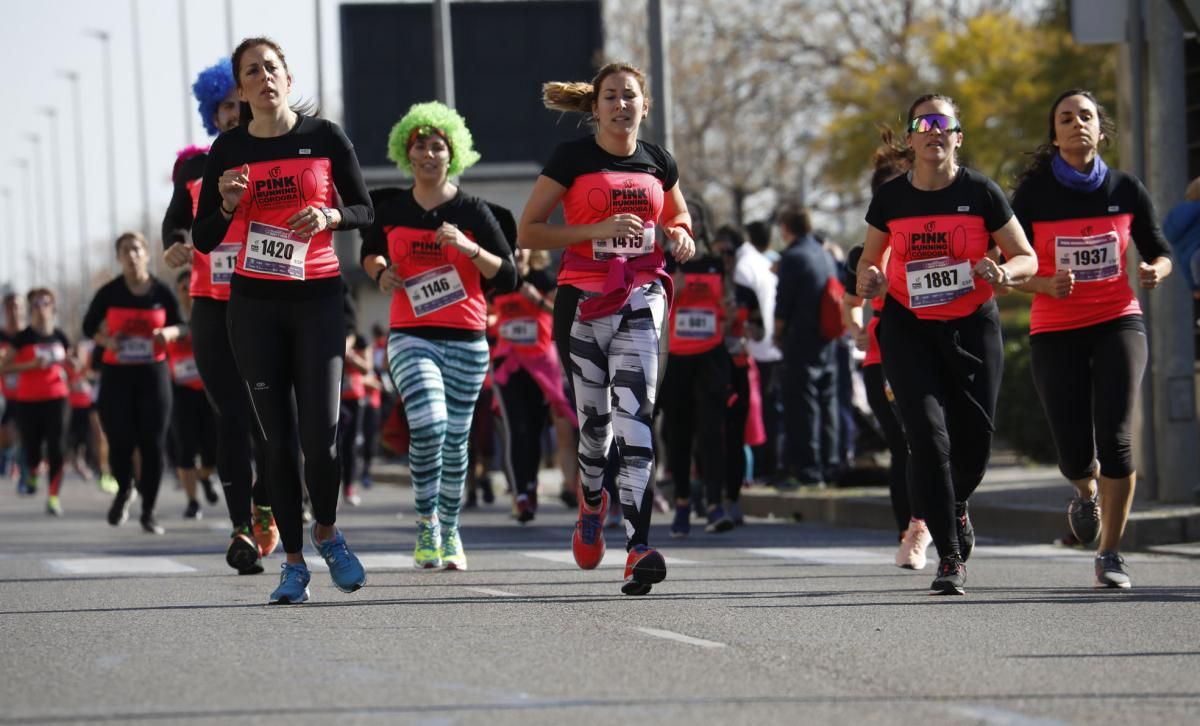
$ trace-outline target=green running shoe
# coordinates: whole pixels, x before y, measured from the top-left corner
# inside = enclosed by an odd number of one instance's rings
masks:
[[[414,566],[419,569],[434,569],[442,566],[442,558],[441,554],[442,546],[438,523],[435,517],[427,518],[419,517],[417,521],[417,539],[414,551]]]
[[[101,492],[108,494],[114,494],[119,490],[119,485],[116,479],[110,474],[102,474],[98,480],[98,486]]]
[[[459,535],[459,530],[457,526],[441,528],[441,558],[444,569],[462,571],[467,570],[467,562],[464,550]]]
[[[62,516],[63,510],[58,495],[50,495],[47,500],[47,505],[46,510],[48,515],[55,516]]]

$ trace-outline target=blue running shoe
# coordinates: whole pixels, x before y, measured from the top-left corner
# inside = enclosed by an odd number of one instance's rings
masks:
[[[318,543],[315,532],[316,522],[310,529],[310,540],[314,547],[326,562],[334,585],[339,590],[346,593],[354,592],[366,584],[366,573],[358,558],[351,552],[340,530],[336,530],[333,539]]]
[[[278,586],[270,595],[269,604],[300,604],[308,600],[309,596],[308,586],[311,576],[305,564],[291,564],[286,562],[281,565],[280,581]]]
[[[732,530],[735,526],[734,521],[728,516],[723,508],[719,506],[710,510],[707,514],[707,524],[704,530],[708,533],[720,533]]]
[[[691,510],[690,505],[677,505],[675,508],[675,513],[673,521],[670,527],[670,535],[674,538],[680,538],[688,536],[690,532],[690,514]]]

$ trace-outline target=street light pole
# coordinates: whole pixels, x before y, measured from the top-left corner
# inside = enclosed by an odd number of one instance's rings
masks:
[[[38,225],[40,232],[38,236],[37,249],[44,251],[48,248],[47,232],[44,225],[46,220],[45,205],[45,191],[43,171],[42,144],[41,135],[34,133],[29,133],[25,136],[31,143],[33,147],[33,155],[32,164],[34,184],[33,195],[36,202]],[[40,282],[42,277],[40,267],[37,274]]]
[[[80,79],[77,71],[60,71],[59,75],[67,80],[71,86],[75,133],[76,182],[77,212],[79,231],[80,257],[82,279],[82,289],[85,293],[90,292],[91,280],[91,251],[88,241],[87,213],[83,132],[82,107],[80,97]]]
[[[33,238],[33,215],[30,209],[31,204],[30,163],[27,158],[17,158],[12,161],[22,172],[22,186],[25,201],[23,212],[26,222],[26,235],[25,240],[21,247],[22,251],[26,251]],[[33,276],[36,270],[31,267],[29,283],[34,283]]]
[[[108,192],[110,223],[110,238],[115,239],[119,233],[119,218],[117,196],[117,177],[115,155],[115,118],[112,105],[113,96],[110,42],[110,34],[103,30],[89,30],[86,34],[101,41],[103,68],[103,82],[105,111],[108,141],[106,151],[109,181]]]
[[[182,96],[184,111],[182,118],[185,128],[185,135],[188,145],[194,144],[194,137],[193,124],[191,120],[191,106],[192,96],[190,92],[191,80],[189,69],[189,58],[187,24],[186,4],[185,0],[178,0],[179,34],[179,44],[180,48],[183,95]]]
[[[151,239],[150,198],[147,142],[145,124],[145,117],[141,54],[141,36],[137,0],[130,0],[132,45],[134,68],[134,87],[136,126],[138,139],[138,147],[140,163],[138,171],[142,200],[142,221],[141,230],[147,240]],[[151,268],[156,271],[159,255],[151,255]]]
[[[10,239],[7,245],[9,263],[7,267],[8,279],[0,280],[0,289],[6,287],[10,289],[14,288],[14,277],[17,266],[20,262],[15,239]],[[3,197],[5,204],[4,210],[5,214],[5,220],[13,220],[12,189],[8,187],[0,187],[0,197]],[[10,233],[15,226],[10,223],[9,227]]]
[[[58,130],[58,110],[53,107],[41,107],[37,111],[48,118],[50,130],[49,144],[51,153],[51,164],[50,175],[52,186],[59,201],[53,214],[55,224],[58,288],[64,292],[67,280],[65,272],[66,251],[65,234],[62,216],[63,208],[61,201],[63,191]]]

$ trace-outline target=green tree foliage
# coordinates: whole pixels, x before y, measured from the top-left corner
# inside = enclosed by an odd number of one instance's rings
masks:
[[[829,91],[832,120],[827,124],[823,147],[826,159],[822,180],[830,189],[852,194],[863,192],[873,151],[879,144],[879,124],[886,124],[900,133],[911,101],[924,93],[937,92],[953,97],[959,105],[965,133],[963,149],[965,162],[1008,187],[1027,161],[1025,154],[1047,140],[1050,105],[1063,90],[1074,87],[1091,88],[1111,112],[1115,112],[1115,52],[1112,46],[1079,46],[1071,40],[1064,8],[1057,5],[1044,15],[1025,18],[1009,12],[984,11],[969,18],[954,18],[938,12],[914,17],[892,47],[863,47],[847,59]],[[1115,163],[1115,144],[1103,153]]]

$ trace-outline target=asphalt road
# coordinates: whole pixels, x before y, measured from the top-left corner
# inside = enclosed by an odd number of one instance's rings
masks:
[[[183,496],[166,483],[159,515],[169,534],[144,535],[133,520],[117,530],[103,522],[107,499],[89,485],[70,479],[64,488],[62,520],[43,515],[43,500],[0,494],[0,724],[95,722],[232,723],[588,724],[939,723],[1015,724],[1195,722],[1200,716],[1200,562],[1192,556],[1129,554],[1134,590],[1093,591],[1090,555],[1080,551],[981,540],[969,565],[966,598],[928,597],[934,564],[918,574],[894,568],[888,533],[755,519],[733,533],[669,539],[666,515],[658,515],[653,541],[668,558],[669,578],[644,599],[620,595],[623,533],[608,529],[611,565],[587,573],[574,568],[568,550],[574,515],[556,501],[544,503],[537,521],[521,528],[508,517],[507,500],[464,514],[463,537],[471,569],[464,573],[411,570],[414,529],[410,489],[379,486],[365,493],[362,507],[343,509],[339,524],[369,570],[368,587],[349,596],[335,590],[313,556],[312,600],[303,606],[266,606],[282,557],[270,557],[265,575],[239,577],[223,564],[227,527],[221,504],[196,523],[182,521]]]

